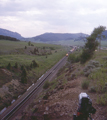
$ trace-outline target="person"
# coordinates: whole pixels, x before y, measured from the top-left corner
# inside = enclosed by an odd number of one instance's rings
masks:
[[[77,115],[74,115],[74,120],[88,120],[88,118],[90,114],[90,113],[95,114],[96,110],[92,105],[92,102],[89,96],[90,95],[88,95],[85,93],[80,93],[79,96],[79,106],[77,110]],[[91,120],[91,117],[90,118]]]

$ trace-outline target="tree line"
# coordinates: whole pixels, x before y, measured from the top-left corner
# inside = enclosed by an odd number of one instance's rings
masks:
[[[17,39],[16,38],[8,36],[0,35],[0,40],[4,40],[17,41],[21,41]]]

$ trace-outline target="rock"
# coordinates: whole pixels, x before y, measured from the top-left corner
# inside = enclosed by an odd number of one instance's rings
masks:
[[[49,107],[46,107],[45,110],[48,111],[49,109]]]

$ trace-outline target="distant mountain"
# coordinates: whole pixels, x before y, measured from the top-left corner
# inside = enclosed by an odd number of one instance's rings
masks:
[[[7,36],[9,36],[20,40],[24,38],[19,34],[20,33],[10,31],[5,29],[0,28],[0,35]]]
[[[71,34],[73,33],[44,33],[44,34],[36,36],[37,37],[33,37],[33,38],[35,42],[38,41],[44,42],[55,41],[68,40],[74,40],[74,41],[78,40],[82,40],[87,37],[89,36],[87,34],[79,33]]]
[[[54,42],[55,44],[56,41],[60,41],[65,40],[63,41],[67,40],[65,41],[70,40],[72,40],[76,41],[85,40],[85,38],[89,36],[88,34],[80,33],[74,33],[76,34],[72,33],[45,33],[34,37],[26,38],[22,37],[19,33],[10,31],[5,29],[0,28],[0,35],[9,36],[20,40],[25,41],[37,42],[50,43]],[[107,30],[103,32],[103,35],[105,35],[107,41]]]

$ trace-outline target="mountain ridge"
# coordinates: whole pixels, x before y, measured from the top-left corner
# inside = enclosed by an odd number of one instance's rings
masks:
[[[36,41],[39,40],[43,42],[44,41],[55,41],[68,40],[75,40],[79,38],[84,38],[88,36],[87,34],[81,33],[46,33],[39,35],[32,38]]]
[[[26,38],[21,36],[19,33],[10,31],[5,29],[0,28],[0,35],[8,36],[13,37],[22,41],[26,41],[37,42],[39,41],[40,42],[50,43],[54,41],[54,42],[58,41],[67,40],[65,41],[70,40],[78,41],[82,40],[83,41],[87,37],[90,35],[83,33],[55,33],[49,32],[51,33],[46,33],[32,37]],[[107,30],[103,32],[103,35],[105,35],[107,39]]]

